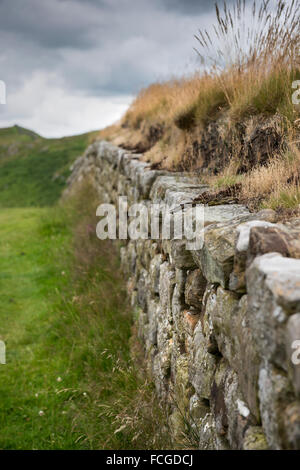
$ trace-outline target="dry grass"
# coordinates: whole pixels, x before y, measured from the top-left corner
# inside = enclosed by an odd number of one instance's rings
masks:
[[[291,82],[297,78],[297,69],[299,65],[299,11],[300,5],[298,0],[287,2],[277,0],[276,8],[272,8],[270,0],[257,2],[253,0],[251,5],[242,0],[237,0],[230,9],[225,2],[223,12],[216,6],[216,13],[217,21],[211,32],[206,30],[200,31],[197,38],[200,48],[199,54],[203,62],[219,83],[230,107],[230,114],[239,118],[258,113],[273,114],[279,111],[290,119],[293,119],[291,96]]]
[[[124,117],[123,122],[127,126],[139,129],[145,121],[154,124],[161,123],[167,128],[173,124],[183,130],[188,130],[197,125],[205,124],[216,119],[221,112],[228,111],[231,118],[235,120],[258,114],[269,116],[278,112],[292,122],[299,118],[299,107],[292,104],[292,82],[300,78],[298,69],[285,63],[277,63],[268,68],[264,66],[258,69],[252,66],[242,73],[234,68],[224,71],[218,75],[213,73],[201,75],[197,74],[190,78],[184,78],[163,83],[151,85],[148,89],[142,90]]]
[[[238,129],[245,121],[254,118],[279,116],[284,126],[287,143],[300,133],[297,127],[300,117],[300,105],[292,104],[293,82],[300,79],[300,59],[299,55],[300,33],[300,0],[292,0],[288,3],[281,0],[266,0],[246,2],[242,0],[237,0],[228,6],[225,1],[222,10],[216,5],[216,20],[209,30],[199,31],[196,37],[198,52],[202,62],[202,71],[192,76],[154,84],[140,92],[118,126],[107,132],[116,143],[145,152],[145,159],[168,169],[186,169],[201,168],[201,154],[198,163],[189,158],[188,146],[192,147],[194,140],[201,141],[201,137],[210,123],[227,121],[229,127]],[[280,195],[285,183],[291,193],[290,185],[298,192],[295,181],[290,182],[290,169],[285,165],[283,157],[278,159],[276,154],[274,161],[264,168],[254,168],[245,180],[245,195],[256,197],[259,192],[260,197],[268,194],[268,179],[278,181],[277,193]],[[237,180],[236,167],[240,157],[241,146],[238,142],[235,150],[233,147],[231,162],[222,175],[225,186]],[[157,138],[149,139],[150,131],[159,128]],[[221,186],[221,177],[217,182],[212,178],[213,183]]]
[[[197,99],[203,78],[197,74],[192,77],[179,79],[161,83],[156,83],[141,91],[124,117],[124,123],[135,128],[139,128],[144,120],[149,120],[167,125],[173,122],[180,111],[187,110]]]
[[[123,124],[137,129],[141,127],[145,121],[154,124],[163,124],[166,128],[175,124],[180,129],[187,130],[199,123],[205,123],[210,119],[216,117],[217,113],[222,107],[227,105],[227,100],[222,88],[221,83],[214,75],[196,73],[191,77],[187,77],[162,83],[156,83],[141,91],[126,114],[123,119]]]
[[[199,44],[200,49],[198,52],[202,62],[207,67],[211,66],[215,69],[222,70],[233,67],[240,71],[253,65],[274,64],[275,61],[294,61],[297,54],[299,29],[299,1],[295,0],[288,2],[281,0],[274,2],[267,0],[260,1],[254,0],[246,4],[246,0],[237,0],[229,7],[225,1],[222,11],[216,3],[216,21],[210,30],[199,30],[199,34],[195,36]]]
[[[238,164],[237,159],[232,159],[228,166],[223,169],[219,175],[210,178],[211,185],[218,190],[225,189],[238,183],[242,184],[239,196],[242,202],[248,202],[254,208],[291,209],[298,209],[300,204],[300,153],[296,145],[290,143],[290,148],[284,155],[275,157],[263,166],[257,166],[245,174],[237,174]]]
[[[283,208],[297,208],[300,203],[300,151],[293,145],[292,150],[288,151],[283,158],[277,158],[269,162],[268,166],[257,167],[242,177],[242,191],[241,196],[246,199],[256,198],[260,199],[262,207],[270,207],[274,209]]]
[[[198,52],[203,64],[205,72],[196,74],[189,78],[174,79],[163,83],[156,83],[141,91],[124,117],[123,124],[139,129],[144,121],[159,122],[165,125],[175,124],[182,129],[188,129],[194,125],[204,123],[215,118],[218,112],[228,108],[232,116],[238,118],[259,113],[273,114],[278,110],[292,120],[298,113],[291,104],[291,82],[300,76],[297,70],[299,66],[299,0],[293,0],[288,3],[278,0],[276,10],[272,9],[268,0],[260,2],[252,1],[251,8],[246,6],[245,1],[237,0],[229,9],[225,1],[223,13],[216,5],[216,22],[210,31],[200,31],[196,37],[200,50]],[[251,25],[247,26],[249,19],[249,8]]]

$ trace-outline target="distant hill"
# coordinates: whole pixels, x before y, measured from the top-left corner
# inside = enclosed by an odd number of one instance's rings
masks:
[[[69,174],[69,167],[76,157],[82,154],[94,133],[90,133],[57,139],[47,139],[30,130],[16,125],[12,127],[0,129],[0,207],[20,207],[53,205],[59,198]]]
[[[14,126],[6,128],[0,128],[0,145],[2,145],[6,143],[11,143],[12,140],[24,141],[26,142],[31,141],[37,139],[41,139],[43,138],[33,131],[22,127],[17,125],[14,125]]]

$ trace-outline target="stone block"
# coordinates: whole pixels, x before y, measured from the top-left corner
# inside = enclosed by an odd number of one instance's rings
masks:
[[[190,380],[195,389],[196,392],[200,398],[208,399],[209,401],[211,394],[211,389],[217,364],[218,360],[216,357],[208,353],[206,347],[206,342],[203,334],[201,322],[198,322],[194,330],[193,343],[193,350],[190,362]]]
[[[286,432],[284,420],[284,415],[283,411],[293,398],[292,391],[288,380],[285,374],[279,369],[273,366],[269,363],[265,363],[261,368],[259,374],[259,392],[260,410],[263,430],[266,436],[269,448],[273,450],[283,449]]]
[[[187,276],[185,288],[185,300],[186,304],[193,307],[198,310],[201,310],[203,296],[206,288],[207,282],[202,273],[200,269],[196,269],[189,272]]]
[[[210,314],[213,327],[214,336],[216,340],[219,350],[226,359],[237,375],[241,391],[253,416],[259,419],[259,412],[257,396],[258,390],[258,375],[260,360],[257,350],[253,333],[248,321],[247,296],[243,296],[240,300],[235,294],[220,287],[219,287],[213,302],[213,307]]]
[[[286,347],[288,364],[288,368],[289,376],[294,388],[295,393],[299,399],[300,397],[300,313],[296,313],[289,318],[287,323],[286,336]]]
[[[286,323],[289,315],[300,309],[300,260],[296,259],[285,258],[276,253],[271,253],[256,257],[247,270],[246,275],[248,294],[248,306],[249,324],[255,338],[258,351],[261,357],[274,363],[285,370],[287,369],[286,346]]]

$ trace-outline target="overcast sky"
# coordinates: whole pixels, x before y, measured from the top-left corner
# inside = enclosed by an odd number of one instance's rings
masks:
[[[196,53],[192,49],[197,45],[194,36],[198,29],[210,25],[214,17],[214,2],[209,0],[0,0],[0,80],[5,81],[7,89],[7,105],[0,105],[0,127],[17,124],[30,128],[47,137],[69,135],[102,128],[120,118],[139,89],[154,81],[191,72],[198,66]]]

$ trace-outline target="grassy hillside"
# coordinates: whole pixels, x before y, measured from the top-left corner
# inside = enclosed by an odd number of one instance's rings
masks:
[[[130,342],[132,319],[119,271],[119,258],[112,245],[100,243],[95,234],[97,200],[91,188],[85,186],[74,198],[59,205],[54,203],[59,199],[72,161],[84,151],[90,136],[84,135],[59,139],[44,139],[30,131],[16,126],[0,131],[0,338],[6,344],[6,364],[0,364],[0,449],[107,449],[158,448],[171,446],[163,425],[164,415],[156,403],[153,387],[144,377],[139,376],[132,359]],[[135,354],[141,362],[138,344],[134,344]]]
[[[69,206],[68,210],[55,208],[13,208],[0,210],[0,299],[0,338],[5,341],[7,354],[6,365],[0,365],[0,449],[114,449],[155,448],[164,444],[167,438],[162,436],[160,441],[156,441],[159,415],[155,411],[154,394],[151,386],[137,375],[130,356],[129,340],[131,332],[131,313],[125,308],[126,300],[121,279],[118,274],[118,259],[112,246],[102,245],[92,234],[87,238],[86,233],[87,223],[93,221],[86,218],[86,205],[79,214],[77,208]]]
[[[18,126],[0,130],[0,207],[13,207],[46,206],[53,205],[58,199],[64,186],[69,173],[69,167],[76,157],[82,154],[87,145],[92,134],[87,134],[57,139],[45,139],[33,132]]]

